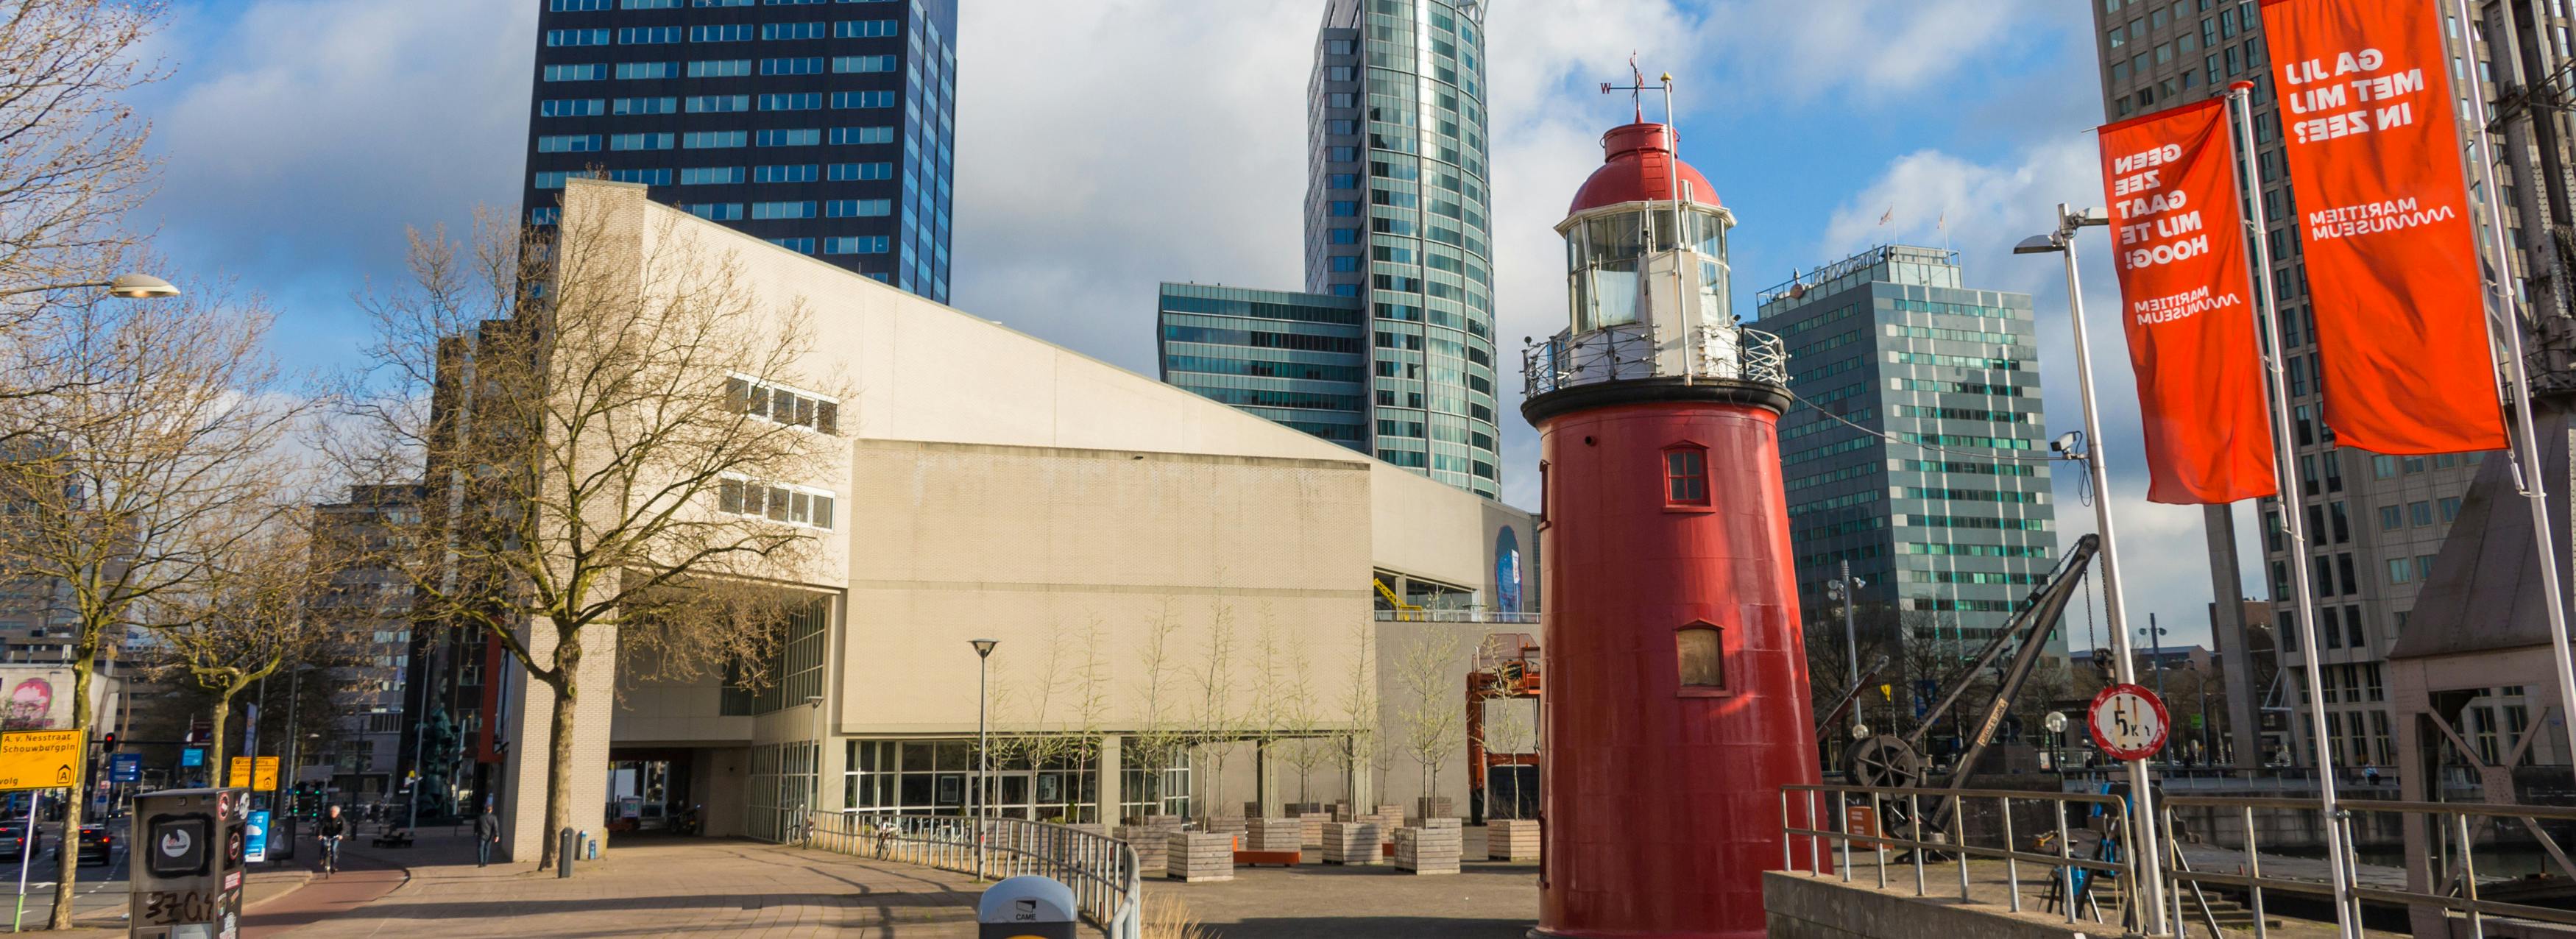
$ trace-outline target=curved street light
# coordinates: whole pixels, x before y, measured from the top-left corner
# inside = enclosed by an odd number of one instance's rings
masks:
[[[136,273],[124,273],[107,280],[49,284],[0,290],[0,298],[50,291],[99,288],[111,296],[127,299],[153,299],[177,296],[182,290],[165,280],[152,275]]]

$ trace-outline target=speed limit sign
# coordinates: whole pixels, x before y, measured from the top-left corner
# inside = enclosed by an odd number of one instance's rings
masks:
[[[2141,760],[2153,755],[2165,744],[2170,726],[2169,715],[2161,701],[2149,689],[2133,684],[2116,684],[2105,688],[2094,698],[2088,708],[2088,723],[2092,739],[2105,754],[2120,760]]]

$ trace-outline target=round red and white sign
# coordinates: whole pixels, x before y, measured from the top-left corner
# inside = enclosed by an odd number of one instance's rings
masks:
[[[2088,724],[2092,739],[2105,754],[2120,760],[2140,760],[2153,755],[2165,745],[2170,727],[2169,715],[2163,704],[2149,689],[2133,684],[2116,684],[2105,688],[2093,699],[2088,709]]]

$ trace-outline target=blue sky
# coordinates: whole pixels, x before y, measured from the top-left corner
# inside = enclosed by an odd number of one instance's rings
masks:
[[[1552,229],[1573,189],[1599,162],[1598,133],[1627,119],[1627,98],[1600,95],[1599,82],[1624,78],[1632,50],[1647,73],[1676,76],[1683,155],[1709,177],[1740,222],[1733,243],[1739,309],[1750,311],[1752,291],[1883,240],[1956,246],[1973,286],[2031,292],[2038,301],[2051,433],[2079,426],[2062,286],[2054,261],[2009,256],[2010,243],[2047,227],[2054,203],[2101,201],[2089,128],[2102,120],[2087,5],[2058,0],[1494,0],[1487,22],[1499,336],[1547,335],[1563,322],[1561,254]],[[1321,0],[965,0],[958,44],[960,66],[953,297],[957,306],[1151,375],[1154,284],[1175,279],[1291,288],[1299,284],[1305,78]],[[523,169],[535,0],[214,0],[181,4],[153,47],[175,73],[134,101],[155,123],[155,149],[166,162],[162,191],[135,218],[184,277],[230,276],[279,307],[278,351],[294,366],[324,369],[349,360],[364,328],[351,296],[400,278],[405,225],[463,225],[476,203],[512,206]],[[2095,361],[2104,394],[2126,577],[2138,619],[2154,609],[2183,642],[2202,639],[2209,588],[2197,509],[2145,505],[2133,391],[2112,321],[2097,318]],[[1507,417],[1505,474],[1509,501],[1531,506],[1536,437]],[[2095,234],[2086,245],[2096,312],[2110,310],[2108,249]],[[2061,472],[2060,540],[2092,530],[2090,514]]]

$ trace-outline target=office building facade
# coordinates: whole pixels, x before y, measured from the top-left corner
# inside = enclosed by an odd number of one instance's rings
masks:
[[[402,750],[414,618],[409,583],[399,571],[379,566],[361,566],[334,571],[329,589],[316,602],[316,611],[348,638],[331,680],[339,722],[336,732],[319,746],[303,750],[293,781],[327,783],[352,800],[371,803],[390,796],[399,784],[398,769],[408,765]],[[384,551],[414,521],[427,488],[420,485],[369,485],[351,487],[345,500],[314,506],[315,552],[324,558],[366,556]]]
[[[2269,228],[2263,233],[2274,261],[2264,288],[2275,294],[2289,397],[2309,556],[2293,558],[2282,528],[2280,499],[2259,500],[2265,575],[2272,599],[2290,596],[2290,564],[2309,564],[2316,604],[2321,680],[2311,680],[2302,661],[2293,605],[2276,601],[2270,625],[2282,654],[2281,682],[2255,691],[2262,707],[2295,709],[2287,751],[2260,754],[2266,762],[2313,763],[2305,694],[2320,689],[2337,758],[2343,765],[2392,767],[2398,761],[2384,677],[2387,654],[2406,624],[2483,455],[2391,456],[2340,446],[2321,418],[2324,395],[2296,214],[2299,203],[2285,169],[2281,125],[2257,3],[2247,0],[2093,0],[2105,117],[2112,121],[2223,95],[2233,81],[2253,81],[2254,151]],[[2498,100],[2484,40],[2485,26],[2464,33],[2447,4],[2441,9],[2461,115],[2483,114]],[[2519,687],[2501,687],[2466,706],[2462,733],[2518,736],[2535,714]],[[2563,4],[2511,3],[2526,42],[2541,35],[2561,60],[2568,54]],[[2235,593],[2233,535],[2211,538],[2218,596]],[[2536,193],[2518,192],[2505,199],[2517,244],[2541,243],[2522,237],[2522,217],[2546,218]],[[2221,510],[2210,515],[2213,529],[2232,524]],[[2545,149],[2563,166],[2562,144]],[[2506,265],[2517,270],[2529,259],[2517,254]],[[2481,233],[2488,220],[2475,199]],[[2529,29],[2535,12],[2547,29]]]
[[[1364,453],[1370,446],[1370,333],[1366,301],[1356,297],[1189,284],[1163,284],[1159,293],[1159,355],[1163,381]]]
[[[1498,498],[1501,486],[1496,395],[1484,69],[1483,3],[1478,0],[1329,0],[1319,32],[1308,86],[1309,176],[1304,212],[1306,296],[1357,302],[1364,314],[1366,387],[1356,396],[1302,392],[1291,426],[1362,437],[1327,437],[1463,490]],[[1211,388],[1203,374],[1240,375],[1278,357],[1247,353],[1243,364],[1215,366],[1205,359],[1228,352],[1199,343],[1175,352],[1173,331],[1205,328],[1188,308],[1198,286],[1165,284],[1158,325],[1165,337],[1164,377],[1189,388]],[[1272,312],[1318,310],[1326,302],[1285,292],[1251,291]],[[1283,319],[1269,325],[1234,323],[1254,334],[1311,335],[1303,320]],[[1260,404],[1262,414],[1278,419],[1279,408]],[[1175,353],[1198,361],[1174,364]]]
[[[1894,610],[1905,642],[1932,641],[1972,653],[2001,627],[2057,561],[2058,549],[2031,298],[2027,294],[1969,288],[1951,250],[1886,244],[1837,261],[1758,294],[1760,328],[1781,335],[1789,351],[1792,387],[1806,403],[1782,418],[1778,435],[1801,605],[1811,623],[1830,622],[1842,609],[1824,587],[1848,562],[1851,575],[1867,583],[1854,595],[1859,607]],[[2061,655],[2072,638],[2061,633],[2051,646]]]
[[[552,223],[566,178],[591,175],[648,185],[654,199],[941,302],[948,300],[957,0],[545,0],[538,30],[524,203],[531,223]]]

